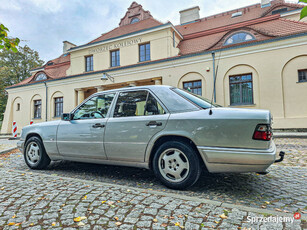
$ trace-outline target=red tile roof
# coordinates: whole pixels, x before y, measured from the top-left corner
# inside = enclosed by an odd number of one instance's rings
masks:
[[[136,23],[132,24],[130,24],[118,27],[104,34],[88,43],[89,44],[95,42],[117,37],[123,35],[135,32],[153,27],[158,26],[164,24],[160,22],[153,18],[149,18],[149,19],[142,20]]]
[[[66,72],[70,66],[70,54],[66,55],[62,55],[59,57],[55,59],[48,61],[45,65],[41,67],[44,70],[41,70],[35,73],[30,77],[16,84],[9,87],[8,88],[21,85],[25,85],[29,83],[35,82],[34,79],[38,73],[43,72],[47,75],[48,79],[48,80],[53,79],[62,78],[66,76]],[[48,63],[52,63],[50,62],[54,63],[52,65],[48,65]],[[45,80],[43,80],[39,82],[43,82]]]
[[[261,4],[256,4],[225,12],[214,15],[200,19],[198,22],[182,25],[175,26],[176,28],[183,36],[189,34],[196,33],[200,31],[208,30],[216,28],[221,27],[232,25],[252,20],[266,16],[274,10],[278,8],[282,8],[287,7],[289,11],[302,8],[304,5],[298,4],[285,3],[283,0],[275,0],[270,2],[272,3],[270,7],[261,8]],[[242,12],[242,16],[232,18],[232,14],[238,12]]]
[[[245,31],[253,34],[257,38],[249,43],[265,40],[271,39],[275,37],[280,37],[307,32],[307,23],[294,21],[281,18],[278,14],[273,16],[268,16],[260,20],[258,19],[247,22],[242,23],[242,26],[235,25],[218,28],[211,30],[203,31],[189,35],[184,36],[184,39],[180,43],[178,47],[180,50],[180,55],[184,55],[194,53],[210,50],[222,48],[225,41],[231,34],[240,31]],[[212,32],[217,31],[214,33]]]

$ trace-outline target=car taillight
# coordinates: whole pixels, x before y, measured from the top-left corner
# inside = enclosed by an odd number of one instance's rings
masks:
[[[270,141],[272,136],[272,134],[271,130],[270,125],[266,124],[260,124],[258,125],[257,125],[255,130],[254,132],[253,139],[255,140],[259,140]]]

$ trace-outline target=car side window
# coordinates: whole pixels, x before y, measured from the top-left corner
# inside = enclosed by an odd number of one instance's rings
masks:
[[[115,94],[104,94],[106,95],[102,95],[96,96],[90,99],[77,109],[74,113],[73,118],[74,120],[85,119],[99,119],[106,117],[107,114],[113,99],[114,99]]]
[[[114,117],[121,117],[140,116],[153,115],[164,114],[165,112],[162,107],[154,97],[148,92],[144,90],[144,91],[121,92],[118,97],[114,112]]]

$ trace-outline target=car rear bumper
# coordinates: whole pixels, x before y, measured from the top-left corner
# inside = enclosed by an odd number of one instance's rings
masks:
[[[275,162],[276,154],[276,147],[274,143],[272,143],[271,148],[263,150],[255,149],[228,148],[212,147],[206,147],[198,146],[198,149],[204,161],[209,172],[264,172],[269,166]]]
[[[23,153],[24,146],[24,142],[25,141],[21,140],[17,142],[17,148]]]

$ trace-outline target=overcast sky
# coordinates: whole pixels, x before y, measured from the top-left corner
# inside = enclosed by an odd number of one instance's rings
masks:
[[[55,58],[62,54],[62,41],[66,40],[78,45],[84,44],[106,32],[118,26],[120,20],[124,15],[133,0],[120,0],[0,0],[0,22],[10,29],[10,35],[19,38],[23,40],[22,45],[26,44],[31,48],[39,52],[41,58],[45,61]],[[153,17],[164,23],[169,20],[175,25],[179,24],[179,11],[194,6],[200,6],[200,16],[202,17],[260,2],[260,0],[188,0],[137,0],[138,3],[142,5],[145,10],[149,10]]]

